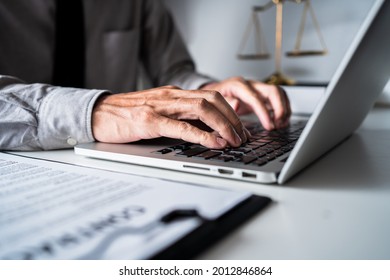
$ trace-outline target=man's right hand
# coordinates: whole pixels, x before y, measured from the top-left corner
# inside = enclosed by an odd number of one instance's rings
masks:
[[[215,91],[195,90],[184,90],[171,86],[166,86],[147,90],[103,96],[96,103],[92,115],[92,128],[94,137],[97,141],[111,143],[124,143],[160,137],[169,137],[203,145],[210,148],[220,149],[229,146],[237,147],[247,140],[250,134],[244,127],[237,115],[221,94]],[[183,120],[200,120],[215,131],[213,132],[206,132]]]

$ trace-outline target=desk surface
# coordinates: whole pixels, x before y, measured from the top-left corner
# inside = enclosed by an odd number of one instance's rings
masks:
[[[271,206],[200,256],[199,259],[390,259],[390,107],[377,107],[372,110],[360,128],[346,141],[282,186],[258,184],[191,174],[93,159],[74,155],[73,150],[21,153],[32,157],[43,158],[82,165],[143,175],[153,175],[161,178],[181,180],[187,182],[198,182],[224,188],[249,190],[254,193],[271,197],[275,201]]]

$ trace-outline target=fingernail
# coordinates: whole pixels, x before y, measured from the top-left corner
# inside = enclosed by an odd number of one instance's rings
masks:
[[[220,147],[226,147],[227,145],[227,141],[225,139],[218,137],[217,136],[217,140],[216,138],[218,145],[219,143]]]

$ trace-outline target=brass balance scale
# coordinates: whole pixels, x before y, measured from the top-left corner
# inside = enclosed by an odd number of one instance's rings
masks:
[[[321,33],[319,25],[313,9],[309,0],[272,0],[262,6],[254,6],[252,9],[252,13],[245,33],[239,49],[238,58],[244,60],[267,59],[270,57],[265,40],[263,39],[259,16],[258,18],[259,13],[266,11],[275,6],[276,6],[276,18],[275,41],[275,72],[264,81],[270,84],[281,85],[292,85],[296,82],[283,74],[281,69],[282,47],[282,35],[283,13],[283,6],[285,2],[292,2],[298,4],[304,3],[303,11],[294,49],[286,54],[289,57],[297,57],[319,55],[326,55],[328,51]],[[316,50],[302,50],[301,45],[308,12],[312,18],[312,21],[321,44],[322,49]],[[244,50],[247,44],[252,31],[254,26],[255,44],[255,52],[251,53],[244,53]]]

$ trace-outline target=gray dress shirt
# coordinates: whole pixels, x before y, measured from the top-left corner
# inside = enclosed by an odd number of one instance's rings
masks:
[[[55,149],[71,147],[76,144],[94,141],[91,126],[91,117],[94,104],[100,95],[110,93],[129,92],[137,89],[137,82],[140,72],[145,73],[149,80],[151,86],[175,85],[185,89],[197,89],[203,84],[212,81],[209,77],[196,73],[194,64],[179,34],[169,13],[158,0],[84,0],[84,5],[86,40],[86,89],[81,89],[52,86],[55,28],[54,24],[55,0],[1,0],[0,5],[0,150],[28,150]]]

